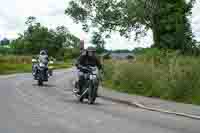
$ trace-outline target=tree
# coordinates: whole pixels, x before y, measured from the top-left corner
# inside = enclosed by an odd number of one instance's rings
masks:
[[[109,34],[113,31],[118,31],[121,35],[126,37],[130,37],[132,31],[136,31],[135,39],[145,35],[147,30],[150,29],[153,31],[154,43],[154,47],[161,48],[181,49],[183,51],[188,51],[192,47],[193,43],[193,38],[189,21],[188,17],[191,13],[191,9],[193,5],[195,0],[190,0],[188,3],[184,0],[178,0],[174,1],[170,0],[78,0],[80,1],[71,0],[68,7],[65,12],[68,15],[72,17],[75,22],[83,24],[83,29],[88,32],[90,27],[98,28],[101,33]]]
[[[15,53],[18,54],[38,54],[41,49],[47,49],[50,56],[63,57],[64,57],[64,48],[67,48],[72,46],[75,47],[78,45],[78,41],[81,40],[75,36],[71,34],[65,26],[59,26],[55,29],[49,29],[38,22],[37,21],[35,17],[28,17],[27,21],[26,22],[27,28],[24,32],[24,33],[19,35],[19,36],[20,37],[13,41],[12,46],[13,49],[15,49]]]
[[[4,38],[4,39],[0,41],[0,45],[5,46],[6,46],[10,44],[10,40],[6,38]]]
[[[131,53],[131,51],[127,49],[123,49],[125,50],[117,50],[111,51],[114,53]]]
[[[36,21],[36,17],[32,16],[30,16],[26,19],[28,20],[24,23],[29,26],[34,24]]]
[[[190,23],[188,17],[189,16],[191,15],[191,10],[193,6],[194,0],[192,0],[188,3],[187,4],[185,0],[178,0],[174,1],[166,0],[165,1],[163,0],[161,4],[160,5],[160,9],[159,24],[160,34],[157,38],[159,37],[159,48],[163,48],[180,49],[183,53],[191,52],[192,48],[194,47],[194,43],[193,36]]]
[[[102,36],[103,35],[98,32],[93,32],[93,35],[91,41],[92,44],[95,45],[96,49],[97,49],[97,53],[101,53],[105,51],[104,44],[105,46],[105,42]]]

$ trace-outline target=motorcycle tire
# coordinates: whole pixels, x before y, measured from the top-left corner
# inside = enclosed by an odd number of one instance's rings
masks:
[[[43,86],[43,81],[42,80],[38,80],[38,84],[39,86]]]
[[[83,103],[85,96],[84,94],[83,96],[79,98],[79,100],[82,104]],[[79,92],[80,90],[79,94],[82,94],[83,92],[83,90],[79,88]]]
[[[51,70],[49,70],[49,76],[53,76],[53,71]]]
[[[80,97],[79,100],[82,104],[84,100],[84,97]]]
[[[89,104],[94,104],[97,96],[96,94],[98,93],[96,92],[97,90],[93,84],[94,83],[90,83],[89,88],[88,94],[88,98]]]

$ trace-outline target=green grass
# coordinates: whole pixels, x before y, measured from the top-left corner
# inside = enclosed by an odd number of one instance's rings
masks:
[[[68,68],[72,67],[72,66],[71,62],[65,62],[62,64],[55,64],[51,65],[55,68],[53,69],[59,69]]]
[[[9,56],[3,57],[5,56],[0,56],[0,75],[11,74],[16,73],[20,73],[31,72],[32,68],[32,64],[31,61],[32,57],[28,56]],[[71,64],[71,60],[67,60],[69,61],[62,63],[50,65],[48,66],[53,66],[54,70],[55,69],[70,68],[72,66]]]
[[[3,63],[5,64],[1,64],[0,67],[0,74],[5,74],[20,73],[31,72],[32,66],[31,68],[31,64],[15,64]]]
[[[154,97],[180,102],[195,104],[200,105],[200,57],[184,56],[176,54],[178,53],[171,52],[167,53],[163,53],[163,51],[157,51],[152,53],[146,53],[142,55],[138,56],[136,61],[129,62],[127,61],[107,61],[105,64],[105,80],[104,85],[115,90],[131,94],[144,95],[142,96]]]

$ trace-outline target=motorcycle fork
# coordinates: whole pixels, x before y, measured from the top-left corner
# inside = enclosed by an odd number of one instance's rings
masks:
[[[88,94],[89,86],[89,82],[91,82],[86,80],[84,81],[83,82],[83,88],[82,86],[81,91],[83,91],[83,92],[80,96],[81,98],[86,95],[87,92]]]

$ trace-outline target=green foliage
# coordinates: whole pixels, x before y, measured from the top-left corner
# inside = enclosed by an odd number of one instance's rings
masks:
[[[110,54],[111,53],[105,53],[107,54],[103,55],[103,59],[111,59]]]
[[[6,56],[0,56],[0,63],[3,64],[4,63],[13,64],[11,63],[16,64],[31,64],[32,63],[31,59],[32,61],[32,57],[30,56],[18,56],[8,55]]]
[[[80,54],[80,50],[77,48],[67,48],[69,49],[65,49],[64,54],[64,58],[65,60],[69,59],[73,59],[78,57]]]
[[[38,54],[41,49],[46,49],[48,50],[48,54],[51,56],[57,57],[59,59],[63,59],[64,57],[64,49],[69,48],[77,48],[79,47],[80,39],[70,33],[66,27],[62,26],[58,26],[55,30],[51,29],[49,29],[46,27],[37,22],[36,18],[34,17],[29,17],[27,21],[26,22],[27,28],[22,35],[21,33],[20,36],[10,44],[11,48],[14,49],[14,54],[33,55],[34,55]]]
[[[9,74],[17,72],[30,72],[32,68],[31,65],[31,58],[32,60],[31,56],[7,56],[3,55],[5,56],[0,56],[0,74]]]
[[[31,64],[12,64],[14,63],[10,64],[6,63],[5,64],[1,64],[0,67],[0,74],[7,74],[18,73],[31,72],[31,68],[32,70]]]
[[[0,41],[0,46],[4,46],[9,45],[10,42],[11,41],[6,38],[4,38],[4,39]]]
[[[193,53],[192,50],[194,44],[192,32],[188,16],[192,15],[191,14],[191,10],[193,6],[195,0],[190,0],[187,4],[185,0],[178,0],[174,1],[170,0],[83,0],[77,1],[73,0],[69,3],[69,7],[66,9],[65,13],[73,18],[75,22],[82,22],[84,29],[89,30],[88,27],[92,27],[99,30],[99,32],[108,35],[113,31],[118,31],[121,35],[126,37],[130,37],[132,31],[136,31],[136,40],[140,35],[144,36],[146,31],[150,28],[153,32],[154,42],[154,47],[160,48],[173,49],[180,49],[184,53]]]
[[[72,0],[69,4],[69,6],[66,10],[65,13],[73,18],[75,22],[80,22],[84,24],[82,25],[90,25],[86,27],[91,27],[98,28],[101,33],[105,32],[108,36],[112,30],[119,31],[121,35],[128,37],[129,33],[134,30],[136,30],[140,34],[143,30],[141,27],[140,23],[144,23],[140,15],[143,8],[142,6],[137,6],[141,4],[141,2],[144,3],[143,1],[138,1],[134,3],[130,0],[127,1],[123,0],[117,1],[119,0],[86,0],[76,1]],[[134,8],[134,13],[133,11]]]
[[[112,50],[112,53],[131,53],[131,51],[127,49],[123,49],[119,50]]]
[[[105,69],[106,73],[105,78],[106,85],[120,91],[124,92],[152,97],[157,97],[165,99],[188,103],[196,104],[200,104],[200,76],[199,78],[200,72],[200,62],[199,57],[189,56],[184,56],[180,54],[175,51],[160,51],[156,49],[149,49],[143,54],[138,56],[136,61],[130,62],[126,61],[106,62]]]
[[[192,38],[193,38],[191,27],[189,21],[187,17],[191,14],[191,10],[192,6],[189,4],[187,4],[185,0],[172,1],[168,0],[167,1],[163,1],[161,4],[161,9],[160,24],[160,28],[161,30],[160,35],[161,33],[160,42],[160,47],[164,48],[179,49],[183,52],[190,52],[190,49],[193,47],[194,43]]]
[[[105,51],[104,44],[105,46],[105,42],[103,37],[101,33],[97,32],[93,32],[93,37],[92,35],[91,43],[96,46],[97,53],[102,53]]]
[[[5,47],[1,47],[0,45],[0,55],[3,54],[1,55],[6,55],[13,54],[14,50],[10,48]]]

